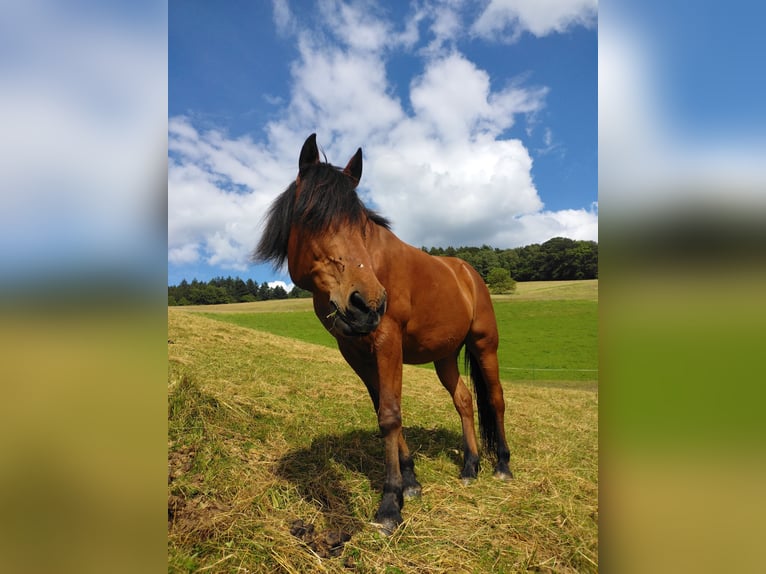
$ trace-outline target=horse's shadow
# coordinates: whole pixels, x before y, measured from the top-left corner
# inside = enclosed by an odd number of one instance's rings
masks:
[[[359,518],[355,510],[358,506],[357,500],[363,492],[352,492],[349,485],[348,473],[343,472],[339,465],[354,473],[366,475],[373,492],[381,493],[384,480],[384,447],[382,437],[370,429],[357,429],[346,433],[326,435],[314,439],[309,447],[290,451],[279,460],[276,471],[278,475],[294,484],[303,499],[318,509],[324,516],[328,526],[353,534],[360,531],[367,521]],[[433,458],[443,455],[448,456],[456,466],[455,478],[457,479],[462,462],[462,435],[442,428],[430,429],[419,427],[408,427],[404,431],[408,444],[412,449],[416,473],[419,458]]]

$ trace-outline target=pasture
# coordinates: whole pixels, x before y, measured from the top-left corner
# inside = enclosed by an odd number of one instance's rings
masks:
[[[168,562],[171,572],[438,572],[597,571],[598,507],[597,372],[596,348],[597,281],[519,285],[517,294],[495,299],[501,338],[511,343],[500,355],[507,407],[506,423],[515,479],[509,483],[493,480],[491,464],[485,463],[473,485],[463,486],[458,478],[462,459],[460,422],[449,397],[431,369],[405,366],[402,403],[405,435],[413,451],[423,497],[404,504],[402,527],[385,539],[369,524],[379,501],[383,478],[382,443],[371,403],[365,389],[313,315],[309,299],[168,310],[169,388]],[[504,371],[502,366],[530,366],[524,360],[535,360],[536,372]],[[562,365],[570,371],[543,371],[544,365]]]
[[[492,297],[501,337],[499,352],[501,378],[510,381],[534,381],[539,384],[594,386],[597,379],[597,280],[582,281],[534,282],[519,283],[518,294]],[[199,310],[209,317],[246,327],[337,349],[336,340],[322,326],[315,316],[310,298],[224,305],[185,307],[191,310]],[[432,364],[428,363],[424,367],[434,370]]]

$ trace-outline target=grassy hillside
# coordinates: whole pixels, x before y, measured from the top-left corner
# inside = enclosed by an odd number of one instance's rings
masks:
[[[403,400],[405,433],[415,455],[416,471],[423,486],[423,498],[405,503],[403,525],[391,538],[382,538],[369,523],[377,508],[383,479],[383,454],[373,410],[364,387],[335,350],[171,308],[168,312],[169,385],[168,390],[169,441],[168,532],[169,571],[332,572],[513,572],[530,569],[563,572],[597,571],[598,533],[597,471],[598,467],[597,414],[598,393],[592,390],[551,388],[520,384],[506,385],[507,423],[515,479],[508,484],[494,480],[488,463],[475,483],[465,488],[459,480],[461,441],[459,420],[448,396],[431,370],[405,366]],[[298,530],[296,519],[314,527],[313,534]]]

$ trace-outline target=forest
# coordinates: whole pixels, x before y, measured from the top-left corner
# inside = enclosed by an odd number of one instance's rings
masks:
[[[598,245],[595,241],[575,240],[557,236],[543,243],[508,249],[499,249],[484,245],[480,247],[422,247],[423,251],[435,256],[451,256],[460,258],[471,264],[490,286],[490,290],[497,293],[512,291],[516,281],[542,281],[588,279],[598,278]],[[303,297],[311,297],[310,293],[297,287],[288,292],[281,286],[270,287],[266,282],[260,284],[250,279],[233,278],[216,277],[207,282],[194,279],[190,282],[184,280],[178,285],[168,287],[168,305],[197,305],[242,302]]]
[[[598,278],[598,245],[595,241],[576,240],[560,237],[555,237],[541,244],[536,244],[510,249],[499,249],[484,245],[480,247],[421,248],[432,255],[458,257],[470,263],[486,281],[491,270],[495,268],[501,268],[507,270],[515,281],[537,281],[594,279]]]

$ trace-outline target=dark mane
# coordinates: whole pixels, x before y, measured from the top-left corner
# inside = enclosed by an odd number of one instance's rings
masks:
[[[350,178],[339,169],[327,163],[319,163],[305,168],[301,174],[301,193],[296,196],[297,184],[293,181],[283,193],[278,196],[268,211],[265,229],[259,243],[252,256],[253,261],[271,261],[275,267],[281,267],[286,260],[290,230],[293,225],[300,226],[304,232],[315,235],[336,229],[343,224],[360,225],[367,219],[390,230],[390,222],[384,217],[364,206],[357,194]]]

